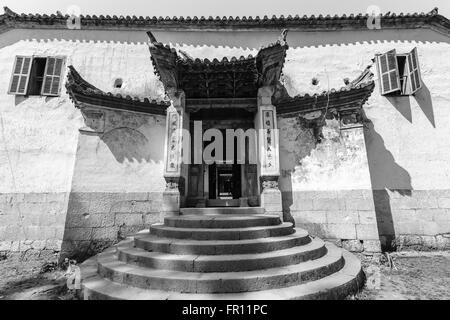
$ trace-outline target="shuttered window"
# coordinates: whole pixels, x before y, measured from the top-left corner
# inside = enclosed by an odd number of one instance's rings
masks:
[[[381,89],[381,93],[384,95],[393,92],[400,91],[400,83],[399,70],[397,60],[396,50],[392,50],[384,54],[377,56],[377,60],[380,80]]]
[[[381,93],[384,95],[395,92],[402,95],[410,95],[416,93],[422,86],[421,74],[419,65],[417,48],[414,48],[410,53],[397,55],[395,49],[384,54],[376,56],[376,60],[380,83]]]
[[[59,95],[61,84],[62,74],[64,63],[64,58],[54,57],[48,57],[47,60],[41,94],[48,96],[55,96]]]
[[[30,73],[31,69],[32,57],[17,56],[15,60],[12,77],[11,79],[9,91],[10,94],[25,95],[27,90]]]
[[[411,87],[411,94],[413,94],[419,90],[422,86],[422,84],[419,65],[418,58],[417,48],[415,48],[408,54],[407,59],[409,75],[409,80]]]
[[[34,95],[59,96],[65,63],[65,57],[45,57],[17,56],[15,60],[8,93],[18,95]]]

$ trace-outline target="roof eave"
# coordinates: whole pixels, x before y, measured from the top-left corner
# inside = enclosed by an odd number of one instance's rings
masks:
[[[170,103],[166,101],[159,101],[146,99],[133,98],[129,96],[123,97],[119,94],[115,95],[109,92],[105,92],[98,89],[82,78],[73,66],[69,66],[69,71],[67,76],[66,89],[71,99],[77,108],[87,105],[116,110],[121,111],[129,111],[157,115],[166,115],[166,110],[170,105]]]

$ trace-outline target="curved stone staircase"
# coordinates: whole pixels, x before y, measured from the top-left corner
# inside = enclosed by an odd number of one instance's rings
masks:
[[[165,218],[164,223],[152,225],[150,231],[144,231],[129,239],[84,262],[81,266],[84,299],[188,299],[192,300],[225,299],[267,300],[276,299],[340,299],[356,291],[363,285],[364,277],[359,260],[348,252],[317,238],[311,238],[305,230],[293,228],[292,223],[282,222],[278,216],[263,214],[263,209],[253,208],[227,208],[187,209],[181,211],[182,215]]]

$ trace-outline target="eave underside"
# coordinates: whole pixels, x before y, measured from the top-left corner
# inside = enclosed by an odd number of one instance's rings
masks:
[[[167,91],[174,90],[181,90],[185,93],[186,99],[206,100],[223,99],[251,99],[257,96],[258,88],[265,86],[272,86],[277,84],[282,71],[288,46],[285,41],[287,32],[283,32],[280,40],[260,50],[256,57],[252,56],[228,59],[226,58],[209,60],[205,59],[194,59],[180,49],[179,53],[173,48],[158,42],[151,32],[147,32],[150,40],[149,48],[154,69]]]
[[[339,112],[350,112],[358,110],[364,105],[371,95],[375,87],[373,78],[373,74],[370,70],[372,66],[368,66],[359,77],[341,89],[336,90],[334,89],[320,94],[310,95],[309,94],[292,97],[288,94],[286,89],[280,85],[273,97],[272,102],[277,108],[277,115],[284,117],[288,117],[305,114],[310,112],[321,111],[327,111],[333,109]]]
[[[69,70],[67,78],[66,87],[68,94],[77,107],[88,106],[106,108],[115,110],[135,112],[158,115],[166,115],[166,110],[170,103],[165,101],[160,102],[155,100],[133,98],[129,96],[123,97],[118,94],[107,93],[95,87],[83,79],[73,66],[69,66]]]

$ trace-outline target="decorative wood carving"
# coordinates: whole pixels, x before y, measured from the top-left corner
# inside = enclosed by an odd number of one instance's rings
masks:
[[[279,176],[262,176],[261,179],[261,183],[262,189],[263,191],[267,189],[278,189],[278,182]]]

